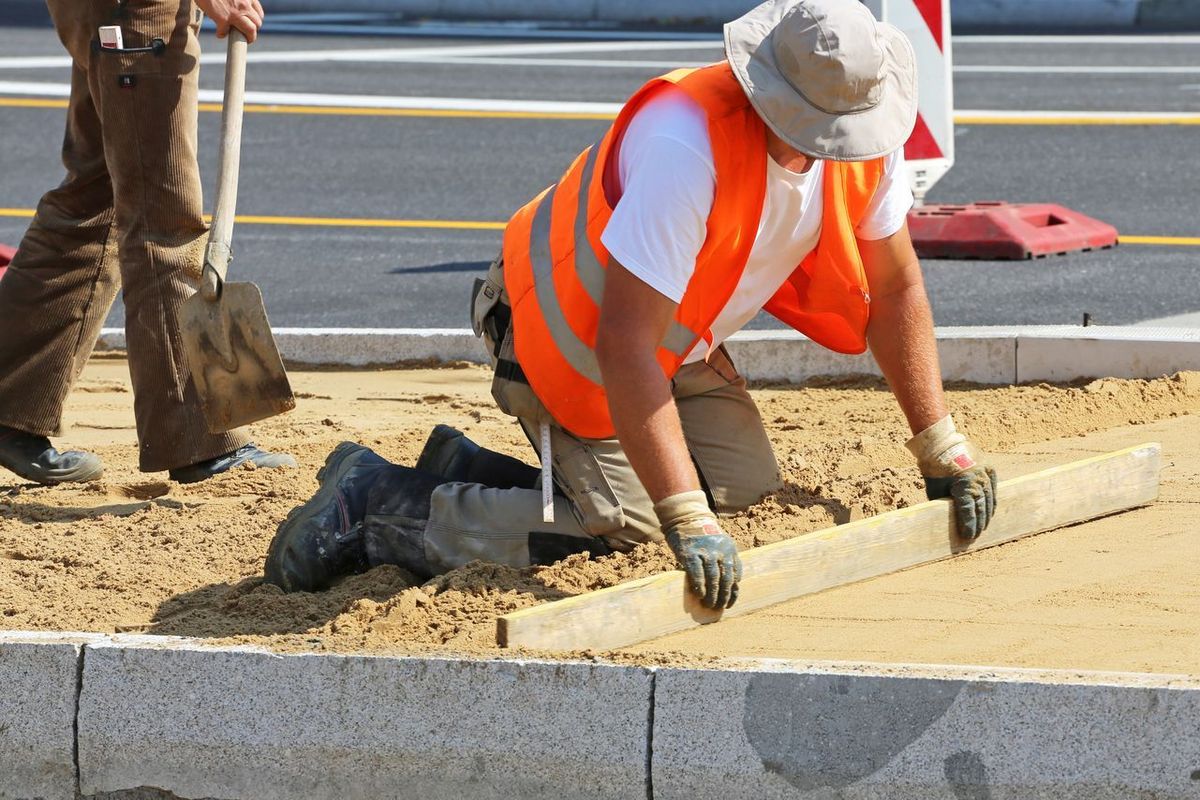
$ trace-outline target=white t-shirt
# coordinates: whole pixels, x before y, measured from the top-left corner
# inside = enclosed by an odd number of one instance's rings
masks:
[[[716,175],[704,110],[679,89],[667,89],[646,104],[631,120],[620,147],[618,168],[621,196],[601,240],[614,259],[644,282],[676,303],[682,300],[706,236],[706,223],[714,200]],[[711,327],[713,348],[748,323],[816,246],[821,231],[824,163],[817,159],[805,174],[794,173],[782,167],[767,155],[767,193],[755,242],[735,293]],[[885,157],[885,172],[869,208],[855,234],[866,241],[889,237],[902,227],[913,200],[900,150]],[[704,359],[710,345],[702,341],[685,360],[685,364]]]

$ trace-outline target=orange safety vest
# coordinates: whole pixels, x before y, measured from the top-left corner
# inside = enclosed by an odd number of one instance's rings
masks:
[[[615,434],[594,348],[609,254],[600,241],[618,199],[609,192],[622,136],[637,110],[660,89],[674,84],[706,111],[716,174],[714,203],[707,221],[707,235],[696,262],[696,268],[656,357],[666,376],[672,377],[701,338],[711,341],[710,327],[737,288],[755,240],[766,195],[766,129],[726,62],[695,70],[678,70],[648,82],[628,102],[600,142],[581,153],[560,180],[515,213],[505,229],[503,249],[505,286],[512,310],[515,355],[534,393],[559,424],[582,438],[608,438]],[[763,308],[827,348],[848,354],[865,351],[870,297],[854,229],[867,210],[884,170],[882,158],[864,162],[826,162],[824,172],[824,210],[819,244]]]

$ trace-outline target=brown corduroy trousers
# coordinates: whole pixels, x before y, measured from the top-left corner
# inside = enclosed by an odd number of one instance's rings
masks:
[[[73,59],[72,84],[62,156],[67,175],[61,185],[46,193],[10,267],[0,284],[0,424],[38,435],[59,435],[64,401],[89,356],[118,289],[122,287],[126,313],[126,333],[142,471],[156,471],[180,467],[235,450],[249,440],[242,432],[209,435],[185,361],[177,315],[182,302],[196,290],[206,237],[197,154],[198,33],[200,17],[190,0],[47,0],[59,37]],[[156,36],[167,44],[162,54],[100,52],[93,44],[101,25],[120,25],[126,48],[149,46]]]

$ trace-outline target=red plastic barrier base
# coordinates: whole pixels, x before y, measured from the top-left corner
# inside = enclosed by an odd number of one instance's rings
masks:
[[[1011,204],[1000,202],[979,202],[968,205],[932,205],[915,208],[909,214],[909,227],[918,255],[923,258],[1021,260],[1071,252],[1111,248],[1117,244],[1118,232],[1114,227],[1061,206],[1052,204]]]
[[[14,248],[1,244],[0,245],[0,278],[2,278],[8,266],[16,252]]]

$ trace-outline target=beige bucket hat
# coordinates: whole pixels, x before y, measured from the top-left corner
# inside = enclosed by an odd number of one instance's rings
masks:
[[[917,112],[917,90],[915,58],[911,43],[897,27],[877,22],[860,0],[769,0],[724,27],[726,55],[738,79],[759,115],[779,137],[802,152],[817,158],[845,161],[862,161],[886,155],[904,144],[914,128]]]

